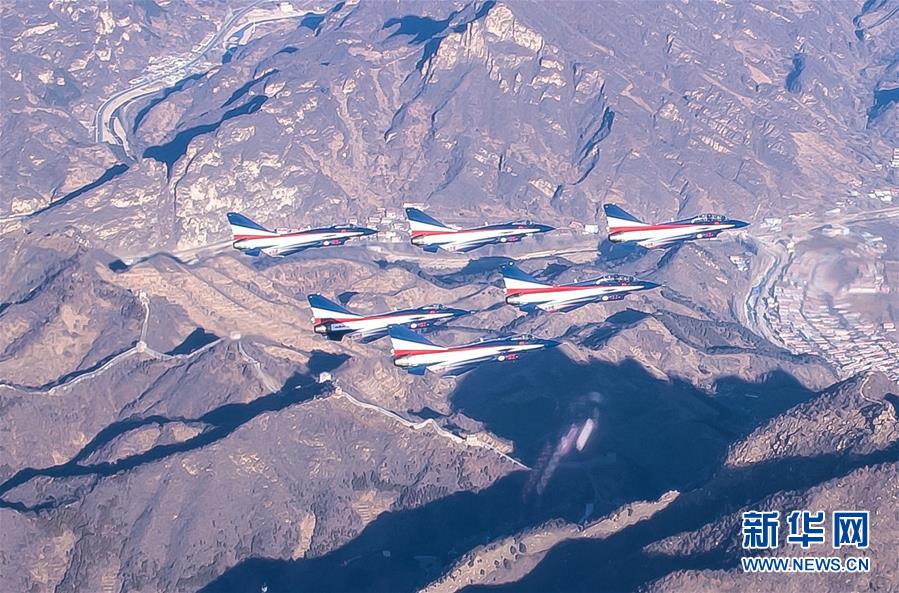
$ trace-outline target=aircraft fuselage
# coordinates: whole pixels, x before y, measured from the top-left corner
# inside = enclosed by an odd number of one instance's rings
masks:
[[[287,231],[270,234],[263,233],[234,235],[233,247],[242,251],[260,251],[275,256],[288,252],[294,252],[306,248],[331,246],[344,244],[349,239],[373,234],[378,231],[361,227],[348,226],[350,227],[332,227],[295,231]]]
[[[448,251],[455,251],[463,249],[474,248],[490,244],[496,244],[519,241],[524,238],[532,235],[547,232],[553,228],[546,225],[509,223],[469,229],[438,231],[413,231],[411,240],[412,244],[421,247],[438,247]]]

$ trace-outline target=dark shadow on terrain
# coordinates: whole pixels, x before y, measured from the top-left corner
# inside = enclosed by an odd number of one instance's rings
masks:
[[[549,265],[539,273],[538,278],[546,282],[553,282],[560,275],[571,268],[571,266],[562,264],[556,262]]]
[[[380,260],[373,262],[382,269],[399,268],[407,271],[439,287],[452,288],[483,281],[492,274],[498,274],[501,267],[514,261],[510,257],[494,256],[487,256],[468,261],[464,268],[456,272],[445,274],[432,274],[424,270],[415,262],[403,260],[388,262],[384,260]]]
[[[485,423],[492,432],[514,441],[516,455],[531,465],[548,447],[553,448],[572,423],[598,412],[598,430],[583,452],[571,454],[553,475],[542,495],[530,494],[529,486],[541,469],[511,474],[479,493],[461,492],[414,509],[384,513],[345,546],[320,557],[296,561],[252,559],[240,563],[208,586],[205,591],[252,591],[267,585],[269,591],[415,591],[430,582],[460,556],[473,547],[558,517],[577,522],[588,502],[594,504],[594,518],[630,501],[655,498],[673,488],[688,490],[706,484],[719,469],[728,446],[766,420],[812,395],[787,374],[774,372],[763,384],[743,383],[743,391],[764,395],[756,400],[740,396],[716,398],[681,381],[658,381],[636,362],[578,364],[557,350],[532,355],[519,363],[486,365],[460,380],[452,398],[454,409]]]
[[[267,95],[256,95],[242,105],[228,110],[215,122],[192,127],[179,132],[172,140],[167,143],[147,148],[143,154],[144,158],[151,158],[166,165],[169,178],[174,163],[184,155],[190,143],[195,137],[215,131],[226,121],[238,116],[252,114],[259,110],[268,99]]]
[[[202,589],[204,593],[246,591],[260,591],[265,584],[269,593],[293,593],[298,591],[331,592],[386,592],[414,591],[439,575],[437,571],[426,569],[416,558],[436,557],[439,564],[464,552],[468,547],[488,542],[487,534],[498,525],[523,526],[545,514],[518,503],[526,478],[525,472],[517,472],[498,481],[487,490],[480,493],[460,492],[415,509],[384,513],[364,529],[358,536],[342,547],[321,557],[295,561],[286,561],[254,558],[242,562]]]
[[[132,133],[135,133],[146,116],[154,107],[165,100],[171,95],[182,90],[189,82],[203,78],[207,72],[202,72],[191,75],[179,81],[173,85],[158,92],[156,97],[152,98],[136,115],[132,128]]]
[[[701,490],[683,495],[667,508],[654,516],[604,540],[570,540],[555,547],[533,572],[520,581],[500,586],[466,587],[463,591],[572,591],[611,592],[632,591],[676,571],[694,569],[734,570],[739,567],[738,551],[729,555],[722,547],[708,553],[684,556],[667,556],[648,553],[641,549],[648,544],[685,531],[692,531],[779,492],[808,489],[830,480],[844,476],[857,469],[878,464],[899,462],[899,443],[895,443],[888,448],[864,455],[826,454],[813,457],[793,457],[762,462],[746,467],[723,469]],[[735,530],[728,544],[739,541],[739,533]]]
[[[889,393],[884,396],[884,398],[893,408],[895,414],[899,415],[899,395],[893,394],[894,393]]]
[[[52,202],[46,206],[31,213],[26,217],[31,218],[41,214],[49,210],[63,205],[119,176],[128,170],[130,166],[123,163],[119,163],[109,168],[96,180],[68,193],[61,198]]]
[[[438,20],[433,18],[414,15],[408,15],[401,17],[389,18],[384,24],[382,28],[385,29],[397,27],[388,37],[388,39],[399,36],[409,37],[408,43],[416,45],[424,43],[445,31],[453,17],[459,12],[454,10],[445,20]]]
[[[580,364],[568,358],[560,348],[531,355],[519,363],[486,365],[465,376],[457,385],[452,398],[453,409],[484,423],[490,431],[515,443],[516,456],[529,466],[535,462],[543,446],[574,422],[597,409],[600,427],[590,447],[618,454],[622,477],[632,473],[637,489],[622,493],[621,499],[652,498],[672,488],[685,489],[696,486],[723,457],[727,446],[736,439],[748,433],[762,422],[809,398],[812,394],[785,372],[773,372],[759,385],[733,378],[727,380],[732,397],[716,398],[682,380],[662,381],[650,374],[637,362],[628,360],[618,365],[599,361],[588,364]],[[742,397],[746,393],[764,395],[758,399]],[[659,450],[667,452],[663,458],[656,455]],[[624,312],[627,319],[634,314]]]
[[[633,243],[614,243],[604,238],[599,245],[597,264],[601,266],[604,264],[610,264],[619,265],[638,260],[648,253],[648,250]]]
[[[61,267],[31,286],[25,295],[8,302],[0,303],[0,317],[10,307],[22,305],[30,302],[42,293],[43,288],[51,285],[62,274],[67,271],[66,267]],[[19,287],[20,290],[25,287]]]
[[[326,13],[319,13],[309,12],[303,16],[299,24],[299,28],[307,28],[317,35],[321,26],[327,15]]]
[[[235,45],[228,48],[223,54],[221,62],[223,65],[228,64],[231,62],[237,50],[241,49],[241,46]]]
[[[409,38],[407,43],[411,45],[423,45],[422,54],[416,64],[416,71],[421,72],[424,66],[438,51],[452,20],[471,5],[467,5],[464,9],[454,11],[445,19],[441,20],[433,18],[414,15],[408,15],[388,19],[381,29],[397,28],[386,38],[389,39],[400,36]],[[480,5],[469,20],[465,20],[451,27],[452,32],[459,33],[464,32],[471,24],[487,15],[495,4],[495,0],[487,0]]]
[[[577,327],[570,327],[563,336],[563,340],[574,340],[581,345],[596,350],[602,347],[613,337],[626,330],[636,326],[650,314],[628,308],[613,314],[600,323]]]
[[[869,126],[884,114],[891,106],[899,101],[899,87],[889,88],[879,89],[874,91],[873,102],[867,113],[868,117],[867,125]]]
[[[116,258],[108,264],[108,268],[112,271],[118,273],[123,272],[128,270],[128,266],[120,259]]]
[[[246,94],[257,84],[264,81],[267,78],[277,73],[278,69],[273,69],[258,77],[250,80],[234,91],[222,105],[223,108],[235,102]]]
[[[511,258],[502,256],[488,256],[470,260],[463,269],[453,273],[434,276],[437,281],[449,286],[461,286],[494,274],[498,274],[503,265],[514,262]]]
[[[805,63],[805,59],[804,55],[800,53],[795,53],[792,59],[792,68],[785,80],[785,87],[788,92],[796,94],[801,92],[801,84],[800,77],[804,68]]]
[[[0,385],[7,385],[17,390],[30,393],[42,392],[59,386],[75,379],[79,377],[96,371],[118,356],[126,352],[135,346],[137,342],[135,341],[130,343],[128,347],[107,355],[90,366],[70,372],[48,383],[38,386],[31,386],[21,385],[0,380]]]
[[[340,366],[351,357],[345,353],[336,354],[323,351],[313,350],[307,363],[307,367],[309,375],[315,375],[322,372],[329,372],[334,370]]]
[[[408,410],[407,412],[415,415],[424,420],[431,419],[441,419],[446,417],[442,414],[434,410],[429,407],[425,406],[420,411]]]
[[[184,355],[189,354],[219,339],[214,333],[208,332],[203,327],[198,327],[192,332],[177,346],[165,354],[170,355]]]
[[[0,485],[0,496],[38,476],[57,478],[62,480],[79,476],[106,477],[166,458],[171,455],[201,448],[226,437],[239,427],[263,413],[280,410],[289,406],[307,401],[330,390],[330,383],[316,384],[313,377],[316,373],[334,369],[346,360],[346,355],[334,355],[319,351],[313,351],[308,363],[309,373],[294,373],[278,391],[246,403],[226,404],[216,408],[195,419],[169,418],[156,415],[143,418],[133,418],[114,423],[102,431],[87,445],[67,463],[47,468],[24,468]],[[203,423],[210,426],[203,433],[181,442],[155,446],[149,450],[114,461],[82,465],[77,463],[128,431],[150,424],[164,425],[173,422]],[[10,508],[21,511],[33,511],[55,507],[70,502],[68,497],[50,499],[30,506],[19,502],[0,499],[0,508]]]
[[[337,295],[337,299],[340,304],[347,307],[349,303],[352,298],[359,293],[354,291],[344,291]]]

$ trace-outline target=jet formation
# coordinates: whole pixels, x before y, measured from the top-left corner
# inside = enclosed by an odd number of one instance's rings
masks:
[[[412,330],[424,330],[467,315],[467,311],[438,304],[366,315],[355,313],[318,293],[307,296],[313,314],[313,331],[336,342],[350,335],[365,343],[389,336],[394,365],[416,375],[422,375],[427,371],[453,376],[464,373],[483,363],[513,361],[522,355],[559,346],[559,342],[525,335],[495,338],[454,346],[438,346]],[[512,263],[502,268],[505,302],[527,312],[565,313],[589,304],[620,300],[629,294],[658,288],[659,284],[625,275],[613,274],[568,284],[542,283]],[[447,225],[415,208],[406,208],[412,244],[432,254],[440,249],[451,252],[466,253],[487,245],[509,243],[554,230],[552,226],[524,221],[465,228]],[[232,212],[227,215],[233,238],[233,247],[248,255],[287,256],[309,248],[342,245],[349,239],[377,234],[378,230],[352,225],[343,225],[303,230],[283,229],[269,230],[241,214]],[[688,219],[657,224],[644,223],[617,205],[605,204],[610,242],[633,243],[645,248],[669,247],[689,240],[713,238],[725,230],[744,228],[749,223],[713,214],[704,214]]]

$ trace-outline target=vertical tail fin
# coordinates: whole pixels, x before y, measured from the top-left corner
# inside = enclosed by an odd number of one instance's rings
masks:
[[[524,272],[512,263],[502,268],[503,281],[506,294],[513,293],[525,289],[544,288],[550,286],[537,280],[532,276]]]
[[[624,229],[637,227],[650,226],[646,224],[627,212],[622,208],[616,205],[606,203],[603,207],[607,218],[608,231],[611,233]]]
[[[362,316],[353,313],[340,305],[330,300],[319,294],[312,294],[307,297],[312,310],[315,324],[325,320],[340,320],[357,319]]]
[[[409,222],[412,236],[424,235],[437,232],[445,232],[455,229],[442,223],[434,218],[415,208],[406,208],[406,215]]]
[[[277,234],[269,230],[241,214],[233,212],[228,212],[227,218],[230,225],[232,234],[235,241],[248,238],[262,236],[273,236]]]
[[[422,336],[403,326],[396,326],[388,327],[388,332],[391,342],[394,356],[401,356],[407,354],[425,351],[432,351],[436,352],[445,350],[445,348],[434,344]]]

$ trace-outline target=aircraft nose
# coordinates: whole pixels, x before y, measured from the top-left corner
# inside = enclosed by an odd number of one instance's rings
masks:
[[[544,233],[549,232],[555,230],[555,227],[550,226],[548,225],[538,224],[534,227],[539,231],[537,232]]]
[[[466,310],[453,308],[449,310],[453,317],[460,317],[471,314],[470,313],[470,312]]]
[[[363,236],[368,236],[376,234],[379,232],[377,229],[373,229],[364,227],[359,227],[358,230],[362,235]]]
[[[652,289],[659,288],[661,285],[657,283],[649,281],[641,281],[643,291],[644,290],[650,290]]]
[[[744,228],[750,225],[750,223],[743,221],[737,220],[733,220],[732,223],[734,224],[734,228]]]
[[[561,345],[561,342],[556,340],[546,339],[542,341],[545,348],[553,348],[557,347]]]

